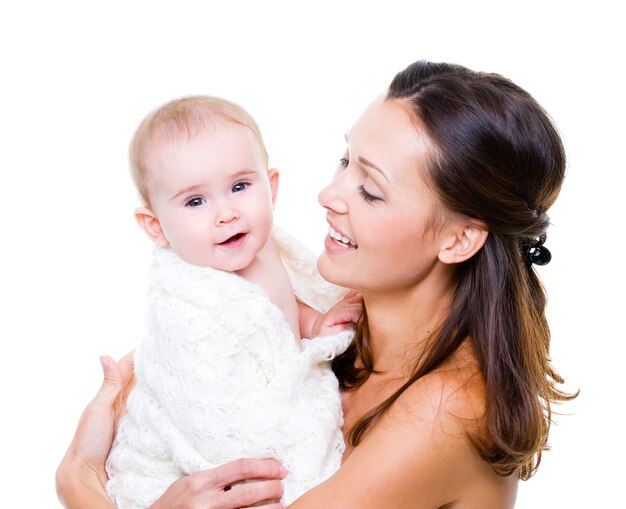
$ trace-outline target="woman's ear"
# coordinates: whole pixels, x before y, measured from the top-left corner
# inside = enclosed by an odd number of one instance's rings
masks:
[[[460,224],[445,237],[438,254],[438,258],[442,263],[451,264],[456,264],[467,260],[479,251],[486,242],[488,235],[488,231],[485,225],[481,223]]]
[[[272,199],[272,203],[275,204],[277,197],[279,185],[279,172],[277,168],[272,168],[268,171],[268,175],[270,186]]]
[[[162,229],[159,221],[155,214],[150,209],[143,207],[135,209],[135,218],[140,227],[152,241],[161,247],[168,247],[169,243]]]

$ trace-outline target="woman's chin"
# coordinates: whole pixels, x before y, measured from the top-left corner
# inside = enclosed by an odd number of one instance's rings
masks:
[[[348,288],[352,288],[350,278],[348,276],[346,268],[340,267],[326,256],[324,252],[322,252],[317,261],[317,268],[321,276],[327,281],[336,285]]]

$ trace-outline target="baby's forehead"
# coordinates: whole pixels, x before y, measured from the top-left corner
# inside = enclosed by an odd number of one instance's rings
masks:
[[[248,129],[244,125],[219,113],[215,112],[199,110],[195,112],[191,110],[184,115],[166,115],[165,118],[154,119],[154,125],[150,126],[150,132],[149,137],[152,144],[182,143],[191,141],[200,136],[204,136],[214,134],[220,130],[227,130],[241,128]]]
[[[168,182],[178,174],[181,166],[186,167],[186,161],[192,160],[198,161],[197,157],[206,158],[200,165],[216,168],[213,176],[221,175],[228,176],[246,169],[253,173],[265,174],[269,171],[268,162],[254,132],[245,125],[215,116],[202,124],[195,124],[192,129],[170,128],[154,134],[144,148],[144,160],[148,187],[160,186],[162,179]]]
[[[245,125],[229,119],[216,116],[194,125],[178,126],[170,126],[155,133],[145,146],[144,157],[145,161],[158,159],[165,154],[172,155],[179,154],[183,155],[192,145],[197,146],[207,145],[212,146],[212,150],[216,153],[220,150],[221,146],[215,146],[216,140],[230,144],[234,145],[244,152],[253,152],[263,164],[267,168],[268,160],[263,148],[254,132]]]

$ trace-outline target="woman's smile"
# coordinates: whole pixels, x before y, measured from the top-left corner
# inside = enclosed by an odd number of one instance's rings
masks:
[[[357,249],[358,247],[356,243],[348,237],[337,231],[331,226],[329,228],[328,235],[338,244],[343,247],[350,249]]]

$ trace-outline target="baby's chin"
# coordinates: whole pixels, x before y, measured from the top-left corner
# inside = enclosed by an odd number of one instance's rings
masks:
[[[192,265],[204,268],[219,270],[227,272],[238,273],[243,271],[250,266],[251,260],[246,259],[242,260],[233,259],[231,260],[218,260],[200,256],[188,256],[177,253],[178,256],[185,262]]]
[[[250,268],[252,264],[252,260],[248,261],[240,262],[235,261],[227,263],[216,264],[210,265],[208,267],[227,272],[235,273],[241,275],[245,274],[246,270]]]

